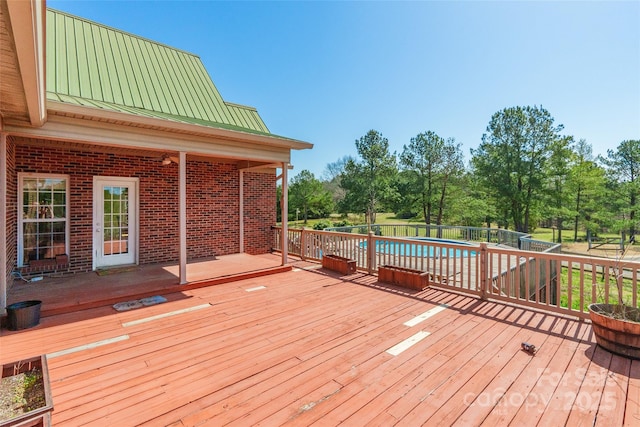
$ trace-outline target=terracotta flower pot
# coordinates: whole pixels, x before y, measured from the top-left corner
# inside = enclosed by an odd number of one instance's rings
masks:
[[[639,310],[632,307],[626,307],[615,304],[590,304],[589,309],[592,326],[598,345],[616,354],[630,358],[636,359],[640,359],[640,322],[628,319],[638,319]]]

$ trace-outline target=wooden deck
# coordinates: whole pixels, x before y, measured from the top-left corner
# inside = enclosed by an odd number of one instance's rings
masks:
[[[412,293],[378,283],[376,277],[359,273],[343,278],[307,263],[299,263],[293,271],[167,294],[167,303],[119,313],[108,306],[46,317],[35,328],[14,332],[3,330],[0,339],[0,361],[7,362],[47,352],[54,403],[53,422],[55,426],[107,426],[288,425],[349,426],[484,425],[544,426],[573,425],[631,426],[640,424],[640,362],[616,357],[596,346],[590,324],[435,289]],[[533,356],[521,350],[523,340],[536,345],[539,351]]]
[[[100,275],[95,272],[59,277],[49,277],[45,275],[43,280],[27,283],[17,279],[8,293],[8,304],[26,300],[42,300],[42,315],[45,316],[83,310],[156,295],[175,292],[234,281],[246,278],[256,277],[291,270],[290,266],[281,266],[281,257],[271,254],[255,256],[244,254],[233,254],[210,259],[191,262],[187,265],[187,284],[179,285],[179,268],[177,264],[156,264],[116,268],[103,271]]]

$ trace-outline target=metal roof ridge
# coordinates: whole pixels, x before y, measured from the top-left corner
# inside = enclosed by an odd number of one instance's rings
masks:
[[[253,111],[257,112],[257,108],[255,107],[242,104],[235,103],[227,101],[224,101],[224,98],[223,101],[227,106],[231,106],[244,109]]]

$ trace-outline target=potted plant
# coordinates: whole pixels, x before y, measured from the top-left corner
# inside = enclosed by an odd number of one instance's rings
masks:
[[[53,407],[47,365],[45,355],[1,365],[2,369],[0,388],[0,427],[21,426],[50,426]]]
[[[618,301],[614,304],[600,303],[593,303],[589,305],[589,313],[597,343],[602,347],[616,354],[635,359],[640,359],[640,310],[636,307],[627,306],[624,299],[624,269],[620,261],[624,255],[624,251],[613,268],[614,278]]]

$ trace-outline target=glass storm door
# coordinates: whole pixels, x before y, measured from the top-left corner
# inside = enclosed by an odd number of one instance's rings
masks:
[[[137,224],[138,178],[94,177],[94,269],[104,267],[132,264],[136,264],[138,259],[137,254]]]

